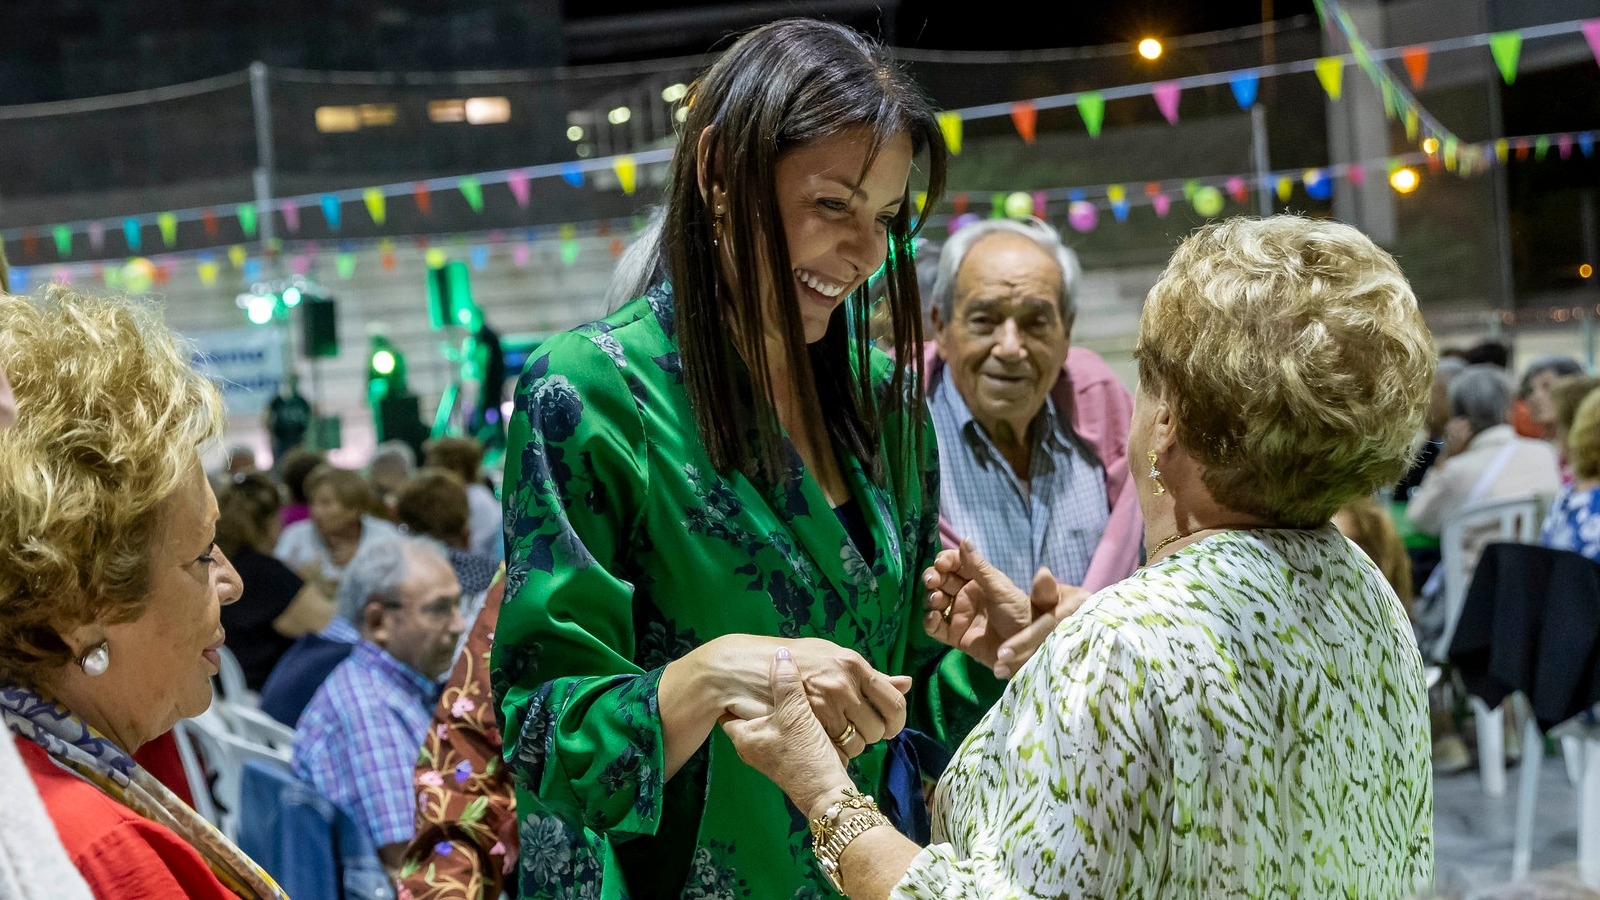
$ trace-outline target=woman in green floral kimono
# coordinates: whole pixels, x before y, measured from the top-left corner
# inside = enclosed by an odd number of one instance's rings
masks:
[[[927,203],[941,194],[946,154],[932,109],[878,49],[845,27],[789,19],[757,29],[733,45],[691,89],[667,206],[661,253],[669,278],[605,319],[551,339],[529,361],[518,389],[507,457],[507,589],[492,661],[522,839],[520,882],[523,897],[807,897],[827,891],[805,848],[807,823],[774,786],[740,760],[715,725],[721,718],[762,716],[771,709],[768,664],[779,642],[791,647],[831,742],[862,782],[878,785],[888,768],[885,741],[925,712],[903,696],[943,649],[927,636],[921,574],[938,547],[935,447],[918,388],[919,304],[909,246],[920,224],[909,184],[913,158],[924,158]],[[866,285],[881,267],[898,366],[868,342]],[[916,784],[906,814],[924,811]]]

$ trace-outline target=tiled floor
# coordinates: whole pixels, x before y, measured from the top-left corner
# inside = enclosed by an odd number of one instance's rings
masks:
[[[1484,795],[1477,770],[1435,778],[1435,836],[1436,888],[1440,897],[1464,900],[1521,898],[1547,900],[1588,897],[1600,899],[1600,893],[1589,893],[1576,886],[1576,786],[1569,782],[1561,757],[1552,755],[1542,761],[1534,824],[1532,871],[1540,887],[1518,890],[1509,884],[1519,773],[1516,767],[1508,768],[1506,795],[1494,799]]]

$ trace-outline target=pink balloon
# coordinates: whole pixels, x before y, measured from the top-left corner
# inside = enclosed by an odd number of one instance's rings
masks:
[[[1080,200],[1074,202],[1069,206],[1068,217],[1069,225],[1078,232],[1087,232],[1095,228],[1098,218],[1098,209],[1092,202]]]
[[[981,217],[976,213],[968,212],[953,218],[949,223],[949,233],[953,235],[962,228],[980,221]]]

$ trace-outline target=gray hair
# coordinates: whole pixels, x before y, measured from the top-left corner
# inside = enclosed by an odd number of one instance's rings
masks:
[[[1458,375],[1470,365],[1462,358],[1455,356],[1441,356],[1438,361],[1435,376],[1435,382],[1442,382],[1447,385]]]
[[[1467,418],[1474,435],[1510,420],[1515,390],[1510,378],[1504,370],[1492,364],[1482,363],[1468,366],[1450,382],[1448,394],[1451,416]]]
[[[400,536],[383,538],[362,544],[343,572],[336,595],[336,606],[339,614],[358,628],[362,628],[364,612],[369,603],[375,601],[385,606],[397,606],[402,602],[401,589],[411,572],[413,561],[419,558],[436,558],[448,566],[448,559],[437,543],[421,537]]]
[[[381,462],[392,461],[398,461],[408,474],[416,468],[416,454],[412,447],[404,441],[398,440],[387,440],[377,445],[369,464],[369,469]]]
[[[666,205],[658,205],[651,208],[644,225],[631,241],[618,260],[604,295],[604,308],[608,314],[615,311],[628,302],[643,295],[654,282],[665,277],[661,252],[661,241],[667,210]]]
[[[1077,294],[1082,271],[1076,254],[1064,244],[1058,231],[1046,222],[1034,217],[1022,219],[987,219],[961,228],[944,243],[938,254],[937,275],[928,301],[932,308],[937,308],[943,320],[948,323],[954,315],[956,277],[967,254],[982,239],[998,233],[1010,233],[1022,236],[1034,242],[1057,262],[1062,274],[1061,313],[1064,322],[1071,322],[1077,310]]]

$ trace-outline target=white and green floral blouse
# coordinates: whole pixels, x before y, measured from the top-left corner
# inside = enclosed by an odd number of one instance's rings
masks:
[[[1430,742],[1423,667],[1403,610],[1375,566],[1331,525],[1319,530],[1234,531],[1204,539],[1098,593],[1052,634],[961,748],[937,789],[933,844],[918,856],[891,896],[899,900],[932,898],[1355,897],[1373,900],[1406,896],[1431,885],[1433,858]]]

